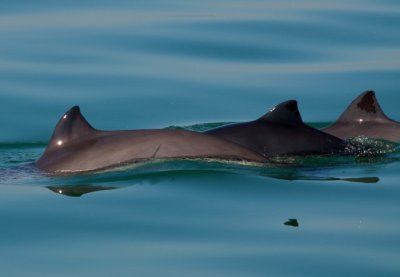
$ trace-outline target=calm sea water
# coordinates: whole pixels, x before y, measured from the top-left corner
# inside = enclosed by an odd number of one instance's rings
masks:
[[[1,1],[0,10],[0,276],[362,276],[400,276],[400,172],[400,151],[396,145],[390,145],[386,155],[378,158],[360,158],[320,157],[294,158],[291,165],[283,168],[271,165],[260,167],[246,165],[199,161],[154,162],[118,171],[74,177],[48,177],[29,165],[40,156],[60,116],[73,105],[80,105],[83,113],[93,126],[102,129],[164,128],[172,125],[205,128],[214,122],[231,122],[255,119],[280,102],[290,99],[298,100],[303,119],[312,124],[332,122],[358,93],[373,88],[385,112],[392,118],[400,120],[399,100],[400,74],[400,3],[396,1],[231,1],[95,1]]]

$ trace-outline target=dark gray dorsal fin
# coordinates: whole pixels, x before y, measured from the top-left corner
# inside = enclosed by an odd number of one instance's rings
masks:
[[[257,120],[270,123],[278,123],[292,125],[303,123],[300,113],[298,109],[297,101],[295,100],[290,100],[281,103],[273,108],[267,113]]]
[[[354,100],[352,102],[347,108],[340,116],[337,121],[341,123],[352,122],[377,121],[383,121],[390,120],[384,113],[381,108],[375,96],[375,91],[369,90],[362,93]]]
[[[64,146],[66,144],[77,139],[85,137],[92,134],[96,131],[87,121],[80,112],[79,106],[74,106],[65,113],[61,118],[57,124],[55,128],[51,139],[47,148]]]

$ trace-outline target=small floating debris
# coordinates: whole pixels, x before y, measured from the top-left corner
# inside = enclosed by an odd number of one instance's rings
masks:
[[[299,223],[298,223],[297,219],[290,219],[283,224],[285,225],[295,227],[299,227]]]

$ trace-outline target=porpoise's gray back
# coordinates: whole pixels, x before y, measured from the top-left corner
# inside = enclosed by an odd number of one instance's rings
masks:
[[[228,160],[239,160],[259,162],[264,162],[265,158],[251,150],[209,135],[185,130],[162,129],[146,130],[104,131],[94,129],[81,114],[79,107],[75,106],[62,116],[54,131],[51,139],[44,153],[35,163],[37,167],[43,170],[56,173],[73,173],[95,171],[151,159],[186,158],[212,158]]]
[[[361,136],[365,136],[376,139],[384,139],[389,141],[398,142],[400,141],[400,124],[397,122],[387,117],[381,108],[376,98],[374,91],[370,90],[362,93],[354,100],[351,103],[339,117],[335,123],[325,128],[321,129],[323,131],[343,139],[347,139]]]
[[[346,143],[340,139],[311,127],[303,123],[297,104],[296,100],[289,100],[278,105],[262,117],[253,121],[228,125],[206,131],[205,133],[233,142],[248,148],[266,157],[281,155],[327,154],[338,153],[345,151]]]

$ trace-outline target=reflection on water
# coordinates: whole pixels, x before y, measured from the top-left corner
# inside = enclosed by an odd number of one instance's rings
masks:
[[[38,183],[63,183],[63,185],[47,185],[46,187],[54,192],[68,196],[80,196],[84,194],[98,191],[115,189],[130,186],[148,184],[154,185],[166,182],[178,177],[213,176],[238,175],[252,175],[283,180],[298,181],[304,181],[327,182],[334,181],[373,184],[379,182],[379,178],[374,176],[352,177],[332,177],[327,174],[343,174],[344,167],[341,166],[328,168],[318,167],[305,167],[287,166],[281,167],[276,165],[270,166],[256,166],[246,165],[230,162],[207,161],[195,160],[172,160],[168,161],[159,161],[146,163],[100,173],[72,176],[43,176]]]
[[[361,177],[347,178],[329,177],[313,176],[297,175],[293,174],[295,175],[284,175],[280,176],[274,175],[268,176],[271,177],[286,180],[299,180],[320,181],[343,181],[359,183],[378,183],[380,178],[376,177]]]
[[[236,174],[232,172],[230,173],[224,170],[219,171],[219,170],[208,171],[199,169],[200,170],[171,170],[167,172],[155,172],[147,174],[136,174],[133,172],[123,173],[124,176],[116,177],[114,174],[113,177],[108,176],[104,176],[99,179],[96,177],[93,178],[93,185],[89,185],[75,184],[47,186],[47,188],[56,193],[68,196],[78,197],[88,193],[121,188],[121,186],[111,187],[108,185],[103,185],[97,183],[100,182],[107,182],[106,180],[112,178],[115,182],[120,181],[125,181],[126,183],[123,187],[141,184],[158,184],[163,182],[163,179],[171,179],[172,176],[190,176],[194,174],[204,175],[207,174]],[[379,183],[379,177],[361,177],[347,178],[327,177],[299,175],[294,174],[292,175],[279,175],[276,173],[271,173],[270,175],[260,174],[262,176],[284,180],[288,180],[293,181],[297,180],[318,181],[342,181],[358,183]],[[85,179],[86,183],[91,179]]]
[[[48,189],[56,193],[61,194],[66,196],[79,197],[85,194],[93,192],[116,189],[113,187],[102,186],[86,185],[73,185],[65,186],[59,185],[61,186],[47,186]]]

